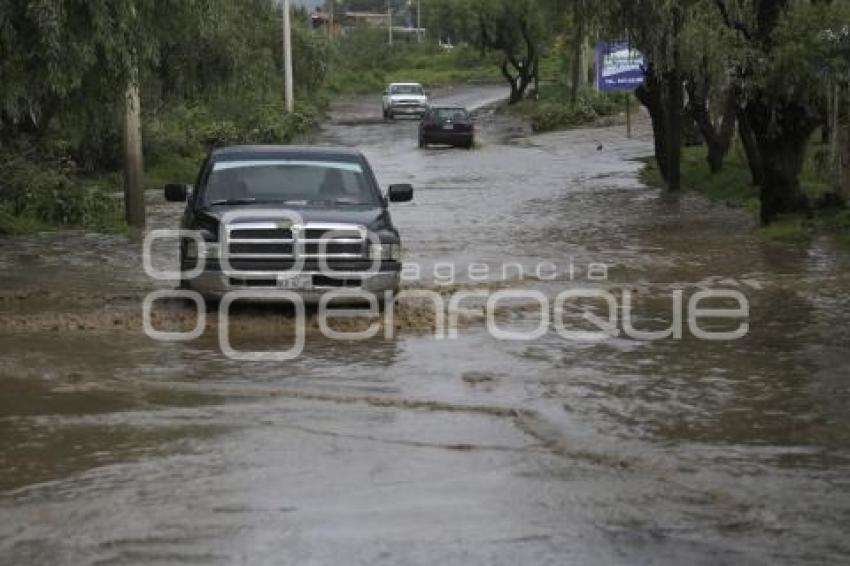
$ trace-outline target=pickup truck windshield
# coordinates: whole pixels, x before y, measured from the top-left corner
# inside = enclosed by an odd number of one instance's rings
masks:
[[[394,95],[424,95],[423,87],[416,85],[395,85],[390,88],[390,93]]]
[[[378,200],[360,164],[355,162],[288,160],[246,160],[242,161],[222,161],[215,163],[207,183],[205,201],[208,205],[262,202],[310,205],[314,204],[335,205],[378,205]]]

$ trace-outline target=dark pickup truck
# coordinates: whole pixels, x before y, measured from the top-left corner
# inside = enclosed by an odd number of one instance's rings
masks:
[[[276,289],[296,292],[307,303],[318,301],[325,292],[340,289],[355,289],[383,296],[398,289],[401,269],[401,238],[392,221],[388,207],[390,202],[412,201],[413,189],[410,185],[392,185],[383,195],[368,162],[359,151],[341,148],[278,146],[239,146],[213,150],[203,164],[195,185],[166,185],[165,190],[166,201],[187,203],[180,229],[193,233],[181,238],[180,259],[183,276],[181,287],[196,290],[209,300],[219,299],[229,291]]]

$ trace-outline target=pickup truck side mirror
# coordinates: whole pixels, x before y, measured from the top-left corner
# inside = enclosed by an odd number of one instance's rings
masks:
[[[413,187],[409,184],[397,184],[395,185],[390,185],[388,191],[388,198],[390,202],[409,202],[413,200]]]
[[[185,184],[165,184],[164,191],[165,200],[169,202],[186,202],[189,194],[189,186]]]

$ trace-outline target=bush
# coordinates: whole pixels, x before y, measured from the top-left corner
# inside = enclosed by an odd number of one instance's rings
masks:
[[[594,122],[598,117],[597,113],[586,99],[580,98],[574,108],[567,104],[556,102],[543,102],[536,104],[530,115],[531,128],[536,132],[543,132],[578,126]]]
[[[32,225],[42,223],[57,226],[69,226],[101,229],[115,225],[121,218],[121,200],[106,194],[94,187],[75,180],[74,173],[70,166],[59,163],[32,160],[19,153],[0,154],[0,233],[13,233],[18,232],[23,220]]]
[[[625,103],[622,95],[611,93],[602,93],[594,91],[589,93],[584,94],[582,98],[591,106],[596,114],[601,117],[606,116],[610,116],[618,114],[624,107]]]
[[[570,104],[568,87],[562,83],[543,84],[536,99],[529,98],[513,106],[508,107],[510,112],[521,115],[527,119],[535,132],[544,132],[581,126],[595,123],[600,117],[613,115],[618,113],[623,102],[622,95],[605,93],[587,92],[580,95],[574,107]]]
[[[168,182],[192,182],[205,154],[212,148],[238,144],[282,144],[291,142],[293,138],[313,128],[319,122],[320,110],[314,105],[299,105],[293,114],[285,114],[281,101],[267,102],[249,102],[222,98],[215,101],[189,107],[181,104],[161,111],[160,115],[145,122],[144,141],[145,145],[146,189],[158,189]]]

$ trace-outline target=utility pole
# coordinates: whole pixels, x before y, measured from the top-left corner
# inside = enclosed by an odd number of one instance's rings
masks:
[[[387,16],[388,38],[388,43],[391,47],[393,44],[392,16],[391,0],[387,0]]]
[[[335,13],[336,0],[330,0],[329,19],[329,24],[328,35],[330,39],[334,38]]]
[[[143,229],[146,223],[144,192],[143,161],[141,129],[139,82],[138,68],[134,68],[128,81],[125,96],[124,131],[123,132],[125,155],[124,188],[125,206],[125,218],[128,224],[134,228]]]
[[[417,0],[417,39],[420,44],[422,40],[421,25],[421,0]]]
[[[288,113],[294,112],[294,98],[291,38],[290,5],[290,0],[283,0],[283,41],[284,63],[285,97],[285,106]]]

